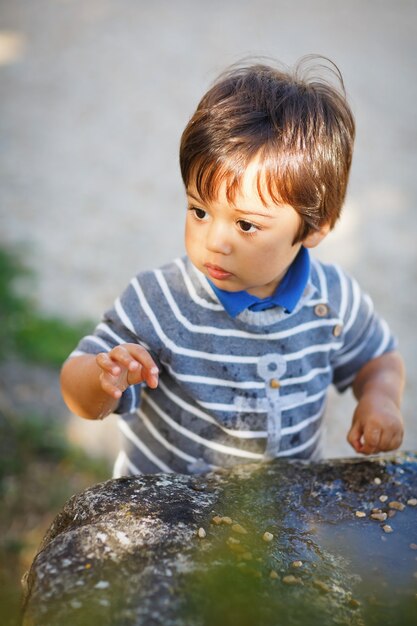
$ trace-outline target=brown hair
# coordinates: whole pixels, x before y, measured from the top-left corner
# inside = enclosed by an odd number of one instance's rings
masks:
[[[347,102],[342,76],[334,64],[323,57],[308,56],[301,59],[292,71],[284,71],[268,65],[260,64],[234,66],[221,75],[201,100],[182,135],[180,147],[180,164],[182,177],[186,187],[193,183],[203,201],[213,200],[217,195],[221,184],[225,181],[228,200],[233,201],[247,166],[256,156],[260,164],[257,183],[259,195],[266,205],[266,200],[261,191],[264,184],[273,203],[288,203],[301,215],[302,223],[294,243],[301,241],[312,231],[328,223],[332,228],[340,214],[346,191],[351,162],[355,130],[354,118]],[[312,59],[324,60],[331,65],[324,68],[336,78],[336,84],[319,76],[310,78],[312,69],[323,69],[323,65],[311,69],[307,67]]]

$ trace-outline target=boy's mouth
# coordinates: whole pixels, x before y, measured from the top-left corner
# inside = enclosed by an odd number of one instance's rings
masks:
[[[224,280],[232,276],[232,273],[229,272],[218,266],[207,263],[204,266],[210,276],[211,277],[218,280]]]

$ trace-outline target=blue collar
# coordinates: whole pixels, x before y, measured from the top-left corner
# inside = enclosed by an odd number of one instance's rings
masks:
[[[235,317],[247,308],[254,311],[260,311],[276,306],[280,306],[291,314],[297,304],[306,286],[310,273],[310,258],[308,250],[302,246],[299,252],[274,293],[267,298],[261,299],[245,291],[231,292],[219,289],[209,280],[210,285],[216,294],[224,308],[231,317]]]

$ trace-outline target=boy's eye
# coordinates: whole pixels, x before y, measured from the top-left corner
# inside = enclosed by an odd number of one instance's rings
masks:
[[[200,208],[194,207],[193,206],[191,210],[194,212],[195,217],[199,219],[200,220],[204,220],[207,214],[206,211]]]
[[[244,220],[239,220],[237,223],[241,231],[248,233],[256,232],[257,228],[256,226],[249,222]]]

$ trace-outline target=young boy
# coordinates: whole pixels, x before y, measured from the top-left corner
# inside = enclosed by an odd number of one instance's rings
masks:
[[[115,475],[162,472],[190,473],[277,457],[308,459],[318,458],[327,389],[333,383],[340,392],[351,386],[358,402],[347,439],[357,452],[368,454],[399,448],[404,434],[400,406],[404,377],[403,365],[386,323],[377,316],[370,300],[341,268],[311,259],[308,251],[322,241],[337,222],[345,196],[354,142],[354,119],[344,96],[343,81],[336,67],[340,89],[324,80],[301,78],[302,63],[292,74],[265,65],[231,68],[207,91],[181,137],[180,164],[188,201],[185,236],[187,256],[156,270],[137,275],[91,335],[84,338],[62,368],[62,392],[69,409],[82,417],[99,420],[113,412],[119,413],[123,447],[116,462]]]

